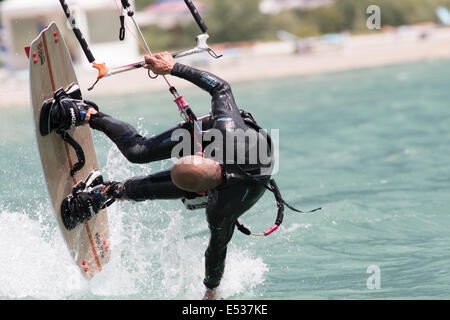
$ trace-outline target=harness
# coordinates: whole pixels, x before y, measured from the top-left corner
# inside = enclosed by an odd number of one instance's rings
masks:
[[[239,178],[243,183],[258,184],[273,193],[275,198],[276,204],[278,209],[274,225],[272,226],[262,233],[253,233],[236,219],[236,224],[237,229],[246,235],[253,236],[267,236],[276,230],[281,224],[283,222],[285,206],[296,212],[303,213],[311,213],[322,209],[320,207],[306,212],[297,209],[288,204],[283,198],[277,184],[273,178],[269,180],[268,185],[261,181],[266,181],[271,176],[254,174],[248,172],[238,165],[235,166],[240,172]],[[245,124],[251,128],[264,135],[267,141],[271,151],[272,149],[272,141],[270,137],[256,122],[251,113],[241,110],[240,113]],[[208,204],[208,195],[199,195],[198,197],[181,199],[188,210],[193,210],[206,208]]]
[[[236,219],[236,226],[238,230],[247,235],[252,236],[267,236],[276,230],[281,224],[283,220],[284,216],[284,206],[286,206],[290,209],[296,212],[303,213],[312,213],[321,209],[320,207],[306,212],[297,209],[286,203],[284,199],[282,198],[281,193],[274,179],[272,177],[269,181],[269,185],[262,183],[261,180],[269,176],[252,175],[244,170],[238,165],[237,167],[241,170],[243,175],[249,180],[247,181],[253,181],[259,184],[266,189],[273,193],[275,198],[276,204],[278,209],[276,219],[274,225],[272,226],[262,233],[253,233]],[[264,133],[267,140],[272,151],[272,141],[270,137],[256,122],[251,113],[241,110],[241,115],[245,123],[260,133]]]

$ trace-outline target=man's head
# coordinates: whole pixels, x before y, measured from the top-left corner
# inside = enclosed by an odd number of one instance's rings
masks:
[[[175,163],[171,170],[171,178],[175,185],[179,188],[186,191],[199,193],[215,188],[222,183],[222,171],[219,163],[211,159],[204,158],[195,154],[194,156],[187,156],[180,159]]]

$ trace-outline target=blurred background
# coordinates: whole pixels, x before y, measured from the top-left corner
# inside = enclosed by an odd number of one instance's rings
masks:
[[[286,210],[282,227],[269,237],[251,238],[236,232],[229,247],[225,272],[220,294],[227,299],[450,299],[450,292],[448,199],[450,192],[450,108],[450,0],[195,0],[196,4],[209,28],[210,45],[222,58],[215,60],[206,53],[184,58],[180,61],[214,73],[231,83],[238,106],[250,112],[264,129],[279,129],[279,170],[275,178],[287,202],[303,210],[323,207],[315,214],[302,215]],[[146,72],[137,70],[102,80],[91,93],[86,90],[96,79],[97,73],[90,67],[66,22],[58,0],[2,0],[0,4],[0,111],[0,299],[200,299],[203,293],[204,259],[209,233],[203,211],[187,212],[179,201],[117,202],[109,208],[112,260],[91,282],[85,281],[70,257],[60,233],[48,195],[36,144],[30,105],[27,60],[24,49],[50,21],[55,21],[62,31],[74,61],[79,81],[85,98],[95,101],[102,111],[131,124],[143,135],[153,135],[182,121],[163,81],[149,79]],[[119,15],[114,0],[70,0],[69,4],[98,61],[113,67],[142,60],[143,52],[134,37],[131,23],[124,42],[119,41]],[[153,51],[193,48],[199,30],[182,0],[136,0],[136,16]],[[107,180],[121,180],[170,168],[171,160],[143,165],[130,164],[103,134],[93,131],[100,169]],[[267,193],[240,221],[256,233],[266,230],[275,220],[276,208],[272,194]],[[210,97],[190,83],[171,76],[172,81],[199,116],[210,112]],[[372,14],[366,12],[370,4],[380,7],[380,28],[369,28]],[[372,265],[381,271],[381,284],[377,289],[367,285]]]
[[[213,49],[225,56],[216,62],[205,53],[180,60],[221,73],[230,80],[246,80],[296,75],[445,57],[449,56],[450,24],[450,0],[376,0],[247,0],[238,2],[231,0],[204,0],[195,2],[209,29],[209,43]],[[26,88],[28,62],[23,50],[52,20],[61,28],[77,69],[82,85],[88,86],[95,76],[68,26],[58,0],[0,0],[0,106],[25,105],[29,97]],[[135,39],[135,30],[131,26],[124,42],[119,41],[119,15],[115,0],[72,0],[68,3],[96,58],[111,67],[132,63],[142,58],[144,53]],[[200,32],[183,1],[177,0],[136,0],[136,20],[142,28],[153,52],[187,49],[195,46],[195,38]],[[101,86],[92,94],[107,94],[142,91],[162,88],[157,84],[148,86],[141,71],[121,78],[109,80],[109,87]],[[369,5],[379,5],[381,12],[380,29],[370,30],[367,25],[369,15],[366,11]],[[121,83],[125,81],[131,85],[124,89]]]

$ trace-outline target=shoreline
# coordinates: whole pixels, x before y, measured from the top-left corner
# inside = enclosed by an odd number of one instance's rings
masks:
[[[224,57],[217,60],[212,59],[206,53],[195,57],[182,59],[178,61],[214,73],[232,83],[238,82],[325,73],[406,63],[450,58],[450,28],[426,28],[427,37],[423,39],[424,28],[416,29],[412,27],[407,31],[394,31],[378,33],[372,35],[344,36],[342,44],[319,43],[309,52],[302,54],[294,54],[294,44],[286,42],[260,43],[249,47],[228,49],[222,52],[217,47],[217,51],[223,53]],[[78,67],[76,70],[80,86],[87,96],[91,99],[97,96],[129,94],[150,91],[160,91],[168,88],[163,81],[154,81],[150,83],[146,72],[132,71],[118,76],[105,79],[98,84],[94,91],[87,93],[86,88],[90,86],[96,78],[96,71]],[[27,70],[22,71],[11,76],[4,70],[0,70],[0,108],[23,107],[29,106],[29,88]],[[173,84],[181,88],[192,85],[181,79],[171,77]]]

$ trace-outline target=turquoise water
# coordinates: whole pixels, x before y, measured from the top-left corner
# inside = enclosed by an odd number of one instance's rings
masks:
[[[287,210],[281,229],[266,238],[250,238],[236,232],[230,245],[225,274],[219,294],[229,299],[450,299],[450,244],[448,210],[450,183],[450,108],[450,60],[441,60],[286,79],[237,83],[233,85],[237,103],[251,112],[264,128],[280,130],[280,165],[276,178],[286,201],[305,210],[321,206],[324,210],[304,215]],[[47,194],[34,139],[29,107],[4,109],[0,122],[0,298],[77,299],[200,299],[203,292],[203,256],[208,240],[207,225],[202,211],[186,212],[180,202],[158,201],[135,204],[127,203],[114,204],[109,211],[113,260],[89,283],[83,279],[73,264],[57,227]],[[181,120],[166,91],[153,93],[96,99],[103,111],[130,122],[145,134],[157,133]],[[94,133],[101,170],[108,179],[121,179],[170,167],[170,161],[148,165],[130,165],[103,135]],[[257,233],[274,224],[276,206],[270,193],[240,220]],[[210,103],[206,94],[193,87],[182,90],[198,115],[208,113]],[[369,289],[367,281],[372,276],[377,276],[376,289]],[[380,272],[374,274],[366,272],[370,266]]]

